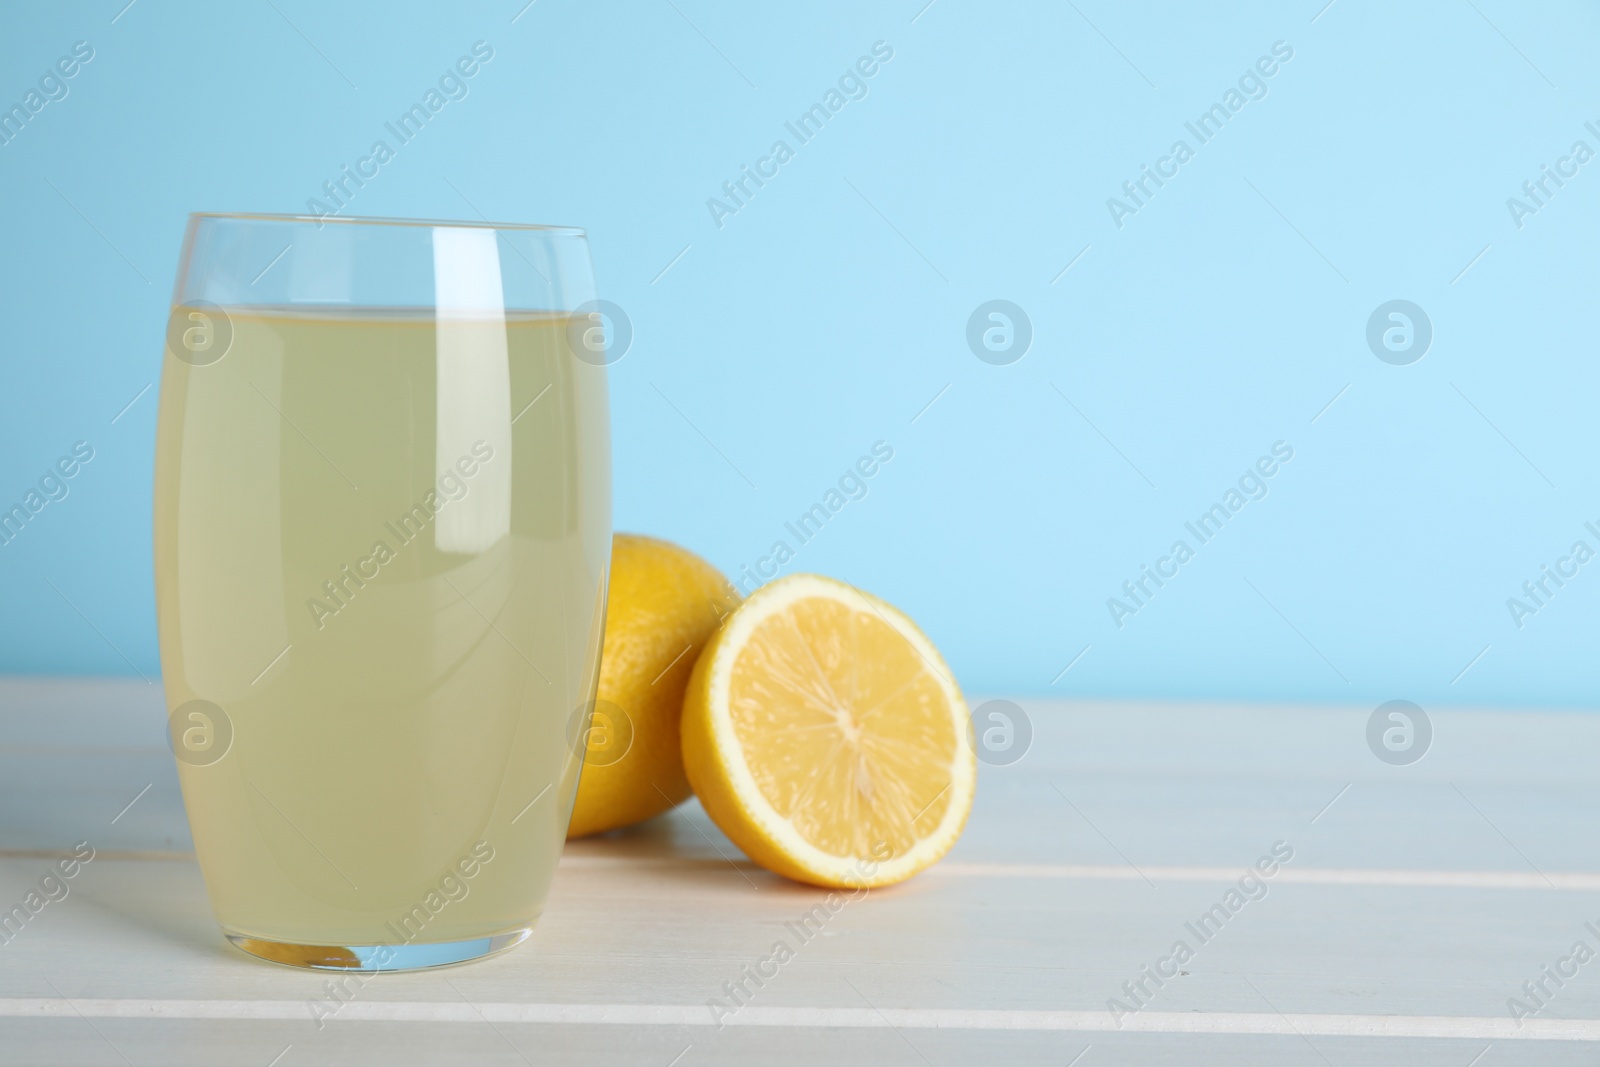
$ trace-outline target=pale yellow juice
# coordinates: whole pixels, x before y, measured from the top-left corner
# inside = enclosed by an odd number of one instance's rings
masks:
[[[164,679],[169,709],[204,700],[221,709],[222,723],[189,718],[174,731],[183,792],[209,894],[218,919],[230,933],[302,944],[349,945],[443,942],[485,937],[529,927],[540,910],[562,845],[578,774],[571,717],[595,696],[610,542],[608,431],[604,371],[571,357],[563,317],[528,314],[436,321],[432,311],[226,309],[232,340],[223,358],[202,366],[167,356],[162,385],[155,496],[155,568]]]

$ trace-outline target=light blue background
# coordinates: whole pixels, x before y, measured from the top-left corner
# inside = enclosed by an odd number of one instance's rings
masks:
[[[898,604],[925,626],[970,692],[1330,702],[1594,706],[1600,562],[1590,564],[1519,631],[1505,602],[1600,520],[1595,463],[1595,300],[1600,161],[1591,163],[1519,231],[1505,201],[1566,151],[1600,113],[1593,59],[1600,22],[1593,5],[1470,2],[1182,5],[901,3],[770,5],[654,0],[631,4],[393,4],[376,18],[299,0],[216,5],[113,1],[7,7],[0,36],[0,102],[9,107],[78,39],[96,56],[0,155],[4,205],[0,506],[9,507],[74,440],[90,440],[97,457],[0,555],[0,671],[157,675],[149,529],[155,390],[110,422],[158,374],[164,319],[187,211],[297,211],[480,38],[496,57],[354,200],[352,213],[567,223],[589,229],[602,294],[628,309],[636,340],[613,372],[617,527],[679,540],[733,574],[756,559],[877,440],[896,455],[785,569],[837,574]],[[1278,439],[1293,445],[1295,459],[1122,630],[1105,604]],[[1105,204],[1184,129],[1280,39],[1295,58],[1122,229]],[[1411,367],[1380,363],[1363,340],[1369,313],[1394,297],[1417,301],[1434,322],[1433,348]],[[968,314],[995,297],[1017,302],[1034,324],[1032,349],[1010,367],[981,363],[964,342]],[[880,39],[895,56],[811,143],[797,147],[784,129]],[[797,157],[719,230],[705,201],[782,137]]]

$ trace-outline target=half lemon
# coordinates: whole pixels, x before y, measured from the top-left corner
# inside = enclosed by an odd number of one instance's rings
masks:
[[[833,887],[874,887],[902,881],[940,859],[957,840],[972,806],[977,770],[966,705],[947,665],[927,637],[900,611],[848,584],[804,573],[764,585],[733,613],[707,645],[690,679],[681,723],[686,775],[710,817],[748,856],[769,869],[802,882]]]

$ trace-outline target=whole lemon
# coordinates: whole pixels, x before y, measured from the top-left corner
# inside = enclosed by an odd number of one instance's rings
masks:
[[[585,740],[583,767],[567,837],[576,838],[634,824],[675,806],[691,794],[681,757],[680,722],[685,689],[702,648],[740,599],[721,572],[692,552],[663,540],[628,533],[614,536],[600,674],[593,718]]]

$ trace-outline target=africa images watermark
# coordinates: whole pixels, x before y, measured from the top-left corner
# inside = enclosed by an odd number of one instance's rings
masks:
[[[1212,505],[1193,521],[1184,523],[1186,530],[1195,538],[1197,546],[1206,544],[1220,532],[1225,524],[1249,502],[1264,499],[1269,491],[1267,481],[1294,457],[1294,450],[1287,442],[1280,440],[1271,445],[1271,454],[1262,456],[1239,477],[1236,487],[1226,489],[1221,501]],[[1125,618],[1136,615],[1168,581],[1177,576],[1182,565],[1194,558],[1196,551],[1182,538],[1173,543],[1168,554],[1157,559],[1154,566],[1142,565],[1139,577],[1123,582],[1123,597],[1108,597],[1106,604],[1111,619],[1119,630],[1125,626]]]
[[[1596,957],[1596,951],[1584,939],[1575,942],[1567,954],[1556,959],[1553,964],[1544,964],[1535,978],[1523,982],[1520,991],[1526,1000],[1510,997],[1507,1001],[1508,1012],[1520,1030],[1524,1020],[1546,1009],[1559,991],[1570,981],[1577,977],[1582,966]],[[1583,923],[1588,932],[1600,939],[1600,928],[1591,920]]]
[[[449,102],[465,99],[469,92],[468,82],[495,56],[494,49],[483,40],[472,43],[470,54],[461,56],[437,79],[437,87],[430,86],[419,101],[383,127],[395,138],[395,146],[380,138],[372,144],[367,155],[360,157],[354,165],[342,164],[336,177],[323,183],[322,192],[332,203],[327,203],[312,196],[306,203],[307,212],[321,220],[342,214],[350,202],[368,181],[378,176],[381,167],[395,158],[398,148],[413,140],[433,117],[441,112]]]
[[[1538,214],[1568,181],[1578,176],[1581,167],[1595,157],[1595,151],[1584,140],[1576,140],[1569,150],[1569,154],[1558,158],[1553,166],[1541,163],[1539,177],[1523,182],[1521,190],[1524,198],[1508,197],[1506,204],[1512,222],[1519,231],[1525,227],[1524,218]],[[1585,121],[1585,129],[1593,136],[1600,140],[1600,128],[1592,121]]]
[[[1547,564],[1541,564],[1539,577],[1523,581],[1520,597],[1514,596],[1507,598],[1506,605],[1512,621],[1518,630],[1524,629],[1526,618],[1537,614],[1569,581],[1578,576],[1580,567],[1595,557],[1595,550],[1581,539],[1574,542],[1567,555],[1557,558],[1553,567]],[[1600,541],[1600,529],[1592,522],[1585,522],[1585,529]]]
[[[472,445],[471,454],[462,457],[439,476],[435,486],[403,514],[383,524],[396,540],[398,547],[404,547],[423,535],[433,521],[446,506],[464,500],[470,489],[470,481],[495,455],[493,447],[482,439]],[[307,598],[306,606],[319,631],[325,627],[327,619],[338,614],[351,603],[368,582],[378,578],[383,567],[398,557],[397,549],[381,538],[374,542],[367,555],[341,566],[334,578],[323,581],[321,588],[326,600],[315,596]]]
[[[824,126],[850,102],[864,100],[869,92],[867,81],[894,57],[894,49],[882,39],[873,43],[870,55],[860,56],[852,67],[845,70],[837,80],[836,87],[830,86],[819,102],[813,104],[796,119],[783,124],[795,140],[796,146],[803,146],[820,133]],[[723,200],[714,196],[707,199],[706,205],[712,220],[720,231],[725,225],[725,218],[738,214],[768,181],[778,176],[782,166],[796,157],[796,149],[782,138],[773,142],[767,153],[756,160],[753,167],[742,163],[738,176],[722,183]]]
[[[1193,921],[1184,923],[1186,930],[1196,941],[1193,947],[1183,937],[1175,941],[1168,953],[1151,964],[1143,964],[1138,975],[1122,984],[1121,991],[1127,1002],[1114,997],[1108,999],[1107,1006],[1117,1027],[1121,1028],[1123,1018],[1147,1007],[1168,981],[1183,974],[1182,966],[1194,958],[1199,947],[1208,944],[1218,936],[1226,924],[1249,904],[1265,899],[1269,891],[1268,880],[1295,856],[1293,847],[1280,839],[1237,879],[1236,888],[1230,888],[1221,899]]]
[[[22,902],[0,913],[0,941],[7,945],[49,904],[65,900],[71,890],[68,881],[80,873],[81,869],[95,858],[95,850],[85,840],[74,845],[70,854],[57,860],[52,866],[25,895]]]
[[[871,445],[870,455],[863,455],[837,479],[836,487],[830,486],[818,501],[792,521],[783,524],[787,535],[794,539],[794,547],[784,538],[777,539],[766,554],[757,560],[753,571],[750,565],[742,565],[733,585],[743,595],[748,595],[765,582],[777,576],[779,568],[794,558],[797,548],[813,540],[833,517],[842,511],[848,503],[865,499],[869,492],[868,482],[895,456],[894,448],[882,439]]]
[[[1015,702],[1003,699],[992,699],[970,709],[968,727],[963,736],[980,761],[992,766],[1009,766],[1021,760],[1031,747],[1033,732],[1031,719],[1023,708]]]
[[[37,79],[37,88],[28,88],[20,103],[0,110],[0,146],[7,146],[21,133],[25,126],[49,104],[64,100],[70,91],[69,81],[96,56],[93,47],[86,41],[74,42],[70,54],[62,56]]]
[[[1111,221],[1120,231],[1124,226],[1126,217],[1136,215],[1167,182],[1178,175],[1181,167],[1195,157],[1197,148],[1206,144],[1220,133],[1227,122],[1250,102],[1264,99],[1268,94],[1267,80],[1275,76],[1294,56],[1294,50],[1287,42],[1280,40],[1273,43],[1270,55],[1263,55],[1239,77],[1236,87],[1227,88],[1219,102],[1214,103],[1194,120],[1183,125],[1196,140],[1196,148],[1183,139],[1175,140],[1167,154],[1157,159],[1153,165],[1141,164],[1139,176],[1124,182],[1121,188],[1126,200],[1114,196],[1107,199],[1106,204]]]
[[[885,841],[878,841],[871,848],[872,860],[858,860],[844,879],[855,886],[847,896],[831,890],[823,899],[795,920],[784,922],[784,929],[794,940],[784,937],[775,940],[767,953],[751,964],[742,965],[736,975],[722,983],[722,991],[728,999],[707,998],[706,1005],[719,1031],[726,1025],[725,1020],[735,1015],[752,1001],[755,994],[778,976],[782,967],[796,957],[798,950],[822,933],[823,927],[849,903],[861,899],[871,893],[867,883],[875,874],[880,864],[893,858],[893,850]]]
[[[69,455],[64,455],[44,471],[37,483],[37,488],[29,487],[19,503],[0,513],[0,546],[7,546],[21,533],[23,528],[50,503],[64,500],[71,490],[68,484],[95,455],[94,447],[84,440],[80,440],[73,445]]]
[[[480,840],[438,879],[437,885],[394,920],[385,924],[385,930],[395,936],[395,945],[408,945],[419,937],[428,924],[451,904],[464,900],[471,892],[471,882],[497,854],[489,843]],[[334,1016],[377,976],[373,974],[352,973],[324,982],[325,997],[307,1001],[307,1006],[320,1031],[326,1019]],[[395,947],[389,943],[380,943],[362,965],[370,971],[380,973],[395,960]]]
[[[1421,760],[1430,749],[1434,733],[1431,719],[1421,707],[1409,700],[1393,699],[1378,705],[1369,716],[1365,730],[1365,736],[1369,749],[1379,760],[1392,766],[1406,766]]]

